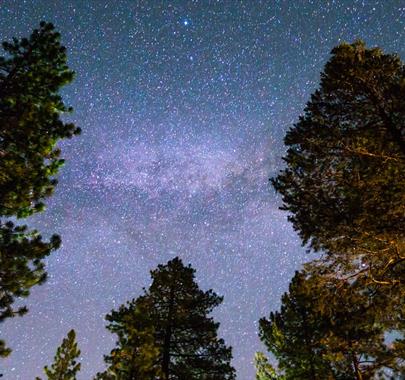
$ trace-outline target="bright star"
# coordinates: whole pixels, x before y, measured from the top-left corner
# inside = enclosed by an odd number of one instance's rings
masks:
[[[189,23],[189,21],[188,20],[184,20],[183,23],[186,27]]]

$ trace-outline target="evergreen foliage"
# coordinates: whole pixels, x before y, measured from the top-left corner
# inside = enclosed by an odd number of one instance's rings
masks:
[[[2,225],[0,222],[0,323],[6,319],[17,315],[21,316],[27,312],[27,308],[23,306],[16,309],[12,307],[16,297],[27,297],[32,286],[43,283],[46,278],[46,274],[44,264],[41,259],[49,254],[53,250],[59,247],[60,243],[60,238],[55,234],[49,242],[44,242],[38,232],[34,231],[27,232],[26,226],[14,226],[13,222],[8,222]],[[11,351],[6,347],[4,342],[0,340],[0,356],[7,356]]]
[[[284,159],[288,166],[272,181],[275,188],[283,197],[283,209],[290,212],[290,219],[305,244],[309,243],[310,249],[326,251],[325,261],[340,273],[356,274],[373,283],[404,289],[405,255],[405,175],[405,67],[398,56],[384,53],[378,48],[368,49],[359,41],[351,45],[343,44],[332,50],[332,56],[321,76],[320,88],[313,94],[304,114],[284,138],[289,151]]]
[[[76,375],[80,370],[81,364],[76,361],[80,354],[76,341],[76,335],[74,330],[71,330],[63,341],[60,347],[58,347],[57,352],[55,356],[54,361],[50,368],[45,365],[44,370],[48,380],[76,380]],[[37,380],[41,380],[39,377]]]
[[[118,336],[117,347],[111,351],[110,355],[105,356],[105,362],[109,364],[107,371],[97,374],[96,379],[105,380],[114,379],[118,380],[135,379],[163,379],[162,369],[159,365],[160,349],[156,344],[154,335],[155,331],[151,322],[148,318],[146,303],[139,302],[138,304],[130,303],[127,305],[121,305],[118,311],[113,311],[106,317],[110,323],[107,328]]]
[[[268,360],[265,355],[261,352],[257,352],[255,355],[256,378],[256,380],[284,380],[284,376],[278,375],[277,374],[275,370],[271,364],[269,364]]]
[[[184,266],[180,258],[176,258],[159,267],[151,272],[152,284],[148,290],[144,289],[143,295],[121,307],[107,316],[109,322],[108,329],[118,335],[117,347],[105,359],[110,366],[106,372],[97,376],[101,379],[108,378],[127,380],[140,379],[218,380],[235,379],[235,370],[230,366],[231,348],[226,347],[223,340],[217,337],[218,324],[208,314],[222,302],[222,297],[218,296],[211,290],[205,292],[200,290],[194,279],[195,270],[189,266]]]
[[[287,380],[294,379],[328,379],[331,372],[329,366],[323,358],[324,348],[320,343],[323,335],[322,327],[322,323],[313,306],[316,301],[316,295],[306,291],[304,279],[305,275],[301,273],[297,272],[290,284],[289,293],[284,294],[282,298],[282,304],[280,312],[271,312],[269,319],[261,319],[259,323],[260,327],[260,337],[267,347],[273,354],[278,361],[279,369],[284,373]]]
[[[60,139],[69,138],[81,131],[72,124],[63,122],[59,115],[72,110],[65,106],[58,92],[60,88],[72,81],[74,73],[67,66],[66,50],[60,43],[60,35],[50,23],[41,22],[40,29],[34,30],[29,39],[24,38],[20,40],[14,38],[12,43],[3,42],[6,57],[0,57],[0,208],[0,216],[10,216],[25,217],[44,208],[43,199],[51,195],[57,182],[54,178],[63,162],[56,144]]]
[[[358,291],[355,284],[338,281],[326,284],[318,279],[302,272],[297,272],[291,282],[288,293],[284,294],[280,311],[270,313],[269,319],[260,319],[260,337],[278,361],[280,370],[284,373],[286,379],[334,379],[338,380],[351,379],[361,380],[379,378],[390,378],[390,374],[399,374],[405,367],[397,344],[388,344],[385,340],[385,329],[383,325],[376,323],[376,316],[374,310],[373,298],[362,290]]]
[[[27,310],[24,306],[15,310],[12,306],[16,297],[27,297],[31,287],[44,282],[47,277],[42,259],[60,246],[60,238],[56,235],[52,236],[49,242],[45,242],[37,231],[28,231],[26,226],[15,226],[8,218],[22,218],[44,209],[44,199],[51,195],[57,182],[55,176],[63,163],[56,145],[60,139],[69,138],[81,131],[72,124],[63,122],[59,115],[72,110],[64,105],[58,91],[73,79],[73,73],[67,66],[65,49],[60,43],[60,36],[50,23],[41,22],[39,29],[33,31],[30,37],[3,43],[5,56],[0,58],[0,219],[0,276],[0,322],[11,317],[24,314]],[[7,356],[11,351],[0,340],[0,356]]]
[[[294,327],[305,323],[292,306],[296,301],[313,319],[314,324],[308,331],[315,344],[315,357],[324,357],[333,370],[334,379],[368,379],[402,373],[405,359],[403,342],[405,306],[405,112],[405,66],[396,55],[383,53],[379,48],[367,49],[362,41],[351,44],[342,44],[332,50],[332,56],[321,75],[321,86],[312,96],[298,122],[287,133],[285,140],[288,150],[284,159],[287,165],[272,182],[283,199],[283,209],[289,211],[289,218],[305,245],[311,250],[323,252],[321,258],[306,265],[306,273],[310,279],[300,280],[304,289],[297,293],[297,284],[293,283],[289,295],[284,296],[281,312],[272,314],[269,321],[262,321],[262,333],[270,348],[276,341],[275,351],[281,353],[280,366],[287,368],[289,360],[298,361],[296,357],[285,358],[284,335],[277,342],[280,326],[292,335],[287,338],[302,339]],[[387,333],[391,336],[390,344],[386,344]]]

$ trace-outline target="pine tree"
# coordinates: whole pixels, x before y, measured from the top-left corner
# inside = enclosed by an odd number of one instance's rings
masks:
[[[222,297],[217,296],[212,290],[204,292],[200,290],[194,279],[195,270],[189,266],[184,266],[180,258],[176,258],[163,265],[159,265],[157,269],[151,272],[152,284],[148,290],[144,289],[144,294],[136,299],[129,302],[107,316],[109,322],[108,329],[118,335],[117,348],[105,359],[110,366],[106,373],[115,373],[116,379],[124,380],[145,379],[218,380],[235,379],[235,370],[230,366],[231,354],[231,348],[226,347],[223,340],[218,338],[217,333],[219,325],[208,314],[222,302]],[[140,365],[143,361],[138,355],[145,346],[145,341],[150,342],[145,350],[149,359],[147,367],[159,373],[151,377],[139,377]],[[148,340],[152,334],[154,340]],[[116,358],[126,357],[122,361]],[[158,367],[152,368],[152,362]]]
[[[44,263],[40,260],[59,246],[60,240],[57,235],[53,236],[49,242],[44,242],[39,234],[35,231],[27,232],[26,226],[15,227],[12,222],[8,222],[0,226],[0,323],[6,319],[12,317],[25,314],[28,309],[24,306],[14,309],[12,306],[16,297],[27,297],[29,294],[29,289],[34,285],[43,283],[46,278],[46,273],[44,267]],[[0,340],[0,356],[4,357],[9,355],[11,350],[5,346],[5,342]]]
[[[269,319],[260,319],[260,337],[276,358],[287,380],[294,379],[329,379],[344,380],[349,379],[364,380],[379,377],[388,378],[388,373],[398,374],[404,368],[398,348],[385,342],[385,325],[378,324],[374,308],[374,298],[361,287],[357,288],[355,283],[337,280],[327,283],[312,275],[302,272],[297,272],[291,282],[288,293],[284,294],[280,311],[270,313]]]
[[[55,176],[63,163],[60,157],[60,151],[56,146],[58,140],[71,137],[81,131],[72,124],[62,122],[60,115],[71,110],[64,105],[58,92],[60,88],[73,79],[73,73],[67,66],[65,49],[60,43],[60,35],[54,29],[52,24],[41,22],[39,29],[33,31],[30,37],[3,43],[6,56],[0,58],[0,287],[0,322],[11,317],[24,314],[27,310],[24,306],[14,310],[13,305],[15,297],[27,297],[31,287],[44,282],[47,277],[42,259],[60,246],[60,238],[56,235],[52,236],[49,242],[45,242],[37,231],[28,231],[27,226],[15,226],[8,218],[22,218],[44,209],[44,199],[51,195],[57,182]],[[11,352],[0,340],[0,356],[6,356]]]
[[[290,211],[290,219],[303,240],[312,249],[326,252],[324,263],[336,269],[342,275],[357,275],[365,278],[367,282],[397,288],[397,302],[405,297],[404,289],[405,253],[405,214],[404,209],[405,183],[405,66],[397,55],[385,54],[378,48],[368,49],[359,41],[351,45],[343,44],[333,49],[331,58],[322,74],[320,87],[312,96],[306,107],[304,114],[284,138],[289,151],[284,159],[288,166],[272,181],[275,188],[283,197],[283,209]]]
[[[80,351],[77,346],[76,339],[76,335],[74,330],[71,330],[63,341],[60,347],[58,347],[57,352],[55,356],[54,362],[49,369],[46,365],[44,368],[44,371],[46,375],[48,380],[76,380],[76,375],[80,370],[81,364],[76,361],[80,355]],[[37,380],[41,380],[39,377]]]
[[[326,285],[331,278],[356,283],[356,294],[367,294],[372,299],[374,324],[384,327],[386,333],[393,333],[397,338],[393,343],[397,354],[403,352],[400,348],[403,343],[405,306],[405,175],[405,66],[397,55],[383,53],[379,48],[368,49],[359,41],[351,45],[343,44],[332,50],[332,56],[321,76],[320,88],[313,94],[302,117],[287,133],[285,140],[288,150],[284,160],[288,166],[272,181],[275,188],[283,197],[283,209],[290,212],[289,218],[305,244],[314,251],[322,251],[321,259],[310,269],[320,279],[323,273],[329,273],[323,281]]]

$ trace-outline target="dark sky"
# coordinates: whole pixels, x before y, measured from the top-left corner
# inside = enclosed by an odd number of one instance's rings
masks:
[[[140,293],[142,287],[150,285],[149,270],[177,255],[197,269],[197,280],[203,289],[212,288],[226,298],[214,315],[221,323],[220,333],[234,349],[234,365],[238,372],[238,380],[254,379],[253,358],[255,351],[264,350],[257,337],[257,320],[277,307],[293,273],[303,261],[309,259],[279,206],[280,200],[269,186],[268,179],[280,169],[284,134],[302,111],[306,101],[318,84],[319,74],[333,47],[341,42],[359,38],[405,57],[405,0],[359,1],[235,1],[205,1],[0,0],[0,40],[28,35],[41,20],[52,21],[62,35],[76,79],[64,92],[64,100],[76,110],[71,117],[83,131],[81,136],[61,145],[67,162],[60,175],[60,183],[45,213],[28,221],[47,235],[56,231],[62,235],[63,247],[48,259],[49,280],[44,286],[34,288],[28,302],[30,314],[1,324],[1,335],[15,351],[0,364],[6,380],[29,380],[40,374],[43,366],[50,363],[57,347],[69,329],[76,329],[83,359],[80,379],[88,379],[103,367],[102,356],[111,350],[115,338],[105,328],[104,314]]]

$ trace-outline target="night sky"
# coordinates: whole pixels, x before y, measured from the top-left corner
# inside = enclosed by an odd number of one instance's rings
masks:
[[[319,83],[319,75],[333,47],[343,41],[353,42],[357,38],[405,57],[405,0],[349,1],[204,1],[0,0],[0,40],[29,35],[41,20],[51,21],[62,34],[63,44],[68,48],[69,64],[77,73],[75,81],[63,90],[65,102],[75,108],[70,118],[83,130],[82,135],[62,144],[66,165],[61,171],[59,184],[44,213],[25,221],[47,235],[56,232],[62,236],[63,246],[47,260],[49,279],[45,285],[34,288],[26,302],[30,310],[28,315],[1,324],[1,335],[13,349],[12,355],[0,364],[5,379],[28,380],[42,374],[42,366],[51,363],[56,349],[70,328],[76,329],[82,354],[82,368],[79,379],[88,379],[103,367],[102,356],[111,350],[116,338],[105,329],[104,315],[139,293],[150,284],[149,270],[177,255],[197,269],[197,282],[204,289],[213,288],[225,300],[214,314],[221,323],[220,334],[234,349],[234,364],[240,380],[254,379],[253,358],[255,351],[264,349],[257,338],[257,320],[277,307],[293,273],[308,257],[283,212],[279,211],[280,201],[267,181],[282,167],[283,136],[302,111],[307,100]]]

